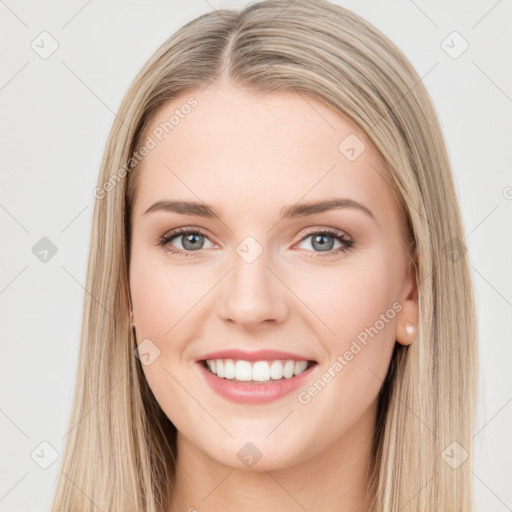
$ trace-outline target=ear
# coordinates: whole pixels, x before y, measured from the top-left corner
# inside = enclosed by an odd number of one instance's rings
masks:
[[[419,313],[417,278],[418,255],[416,250],[411,260],[408,264],[408,269],[402,285],[400,304],[402,304],[402,308],[397,316],[396,333],[396,341],[402,345],[411,345],[417,336]]]

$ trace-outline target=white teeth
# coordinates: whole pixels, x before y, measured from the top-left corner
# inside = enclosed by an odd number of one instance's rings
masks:
[[[252,376],[253,380],[258,381],[270,381],[270,364],[266,361],[259,361],[254,363],[252,370]]]
[[[281,362],[277,360],[272,362],[270,369],[270,374],[272,379],[281,379],[283,376],[283,366]]]
[[[224,361],[219,359],[217,361],[216,359],[217,376],[222,377],[226,376],[225,375],[224,368]]]
[[[294,361],[292,360],[287,360],[283,368],[283,376],[288,379],[292,377],[293,377],[294,363]]]
[[[241,381],[249,381],[266,382],[272,380],[289,379],[304,372],[307,369],[308,361],[302,360],[303,361],[287,360],[259,361],[251,362],[243,360],[223,359],[217,359],[215,360],[207,360],[206,363],[211,373],[215,374],[219,377]]]
[[[236,380],[244,381],[248,381],[252,380],[252,370],[251,363],[247,361],[237,360],[235,367],[235,376]]]
[[[294,366],[294,370],[293,371],[294,375],[298,375],[307,369],[307,361],[296,361]]]
[[[233,361],[234,360],[228,359],[224,361],[224,370],[225,373],[223,378],[232,379],[235,377],[235,365]]]

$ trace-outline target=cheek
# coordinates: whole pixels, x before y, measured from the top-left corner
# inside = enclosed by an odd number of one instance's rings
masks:
[[[186,366],[182,364],[184,352],[190,337],[194,335],[191,331],[191,326],[195,323],[193,306],[201,296],[194,280],[189,278],[193,275],[184,266],[171,268],[165,261],[165,257],[155,257],[155,253],[149,254],[145,251],[138,252],[134,249],[130,269],[130,287],[135,317],[137,341],[140,347],[149,346],[158,356],[148,364],[142,364],[143,373],[154,395],[168,417],[178,426],[182,427],[184,406],[187,398],[178,382],[185,384],[188,377]]]
[[[386,375],[396,339],[396,317],[401,308],[396,290],[396,270],[386,258],[375,254],[373,258],[344,265],[333,271],[323,274],[322,279],[304,278],[296,279],[294,291],[302,298],[312,312],[308,314],[310,318],[309,323],[316,326],[316,334],[326,353],[325,370],[329,373],[323,380],[329,390],[323,395],[326,403],[336,402],[350,409],[359,405],[363,408],[368,405],[378,392]]]
[[[154,336],[163,340],[169,338],[182,322],[188,320],[189,316],[193,314],[193,306],[204,294],[204,280],[190,268],[185,265],[174,265],[173,267],[166,262],[164,250],[160,249],[163,254],[155,259],[155,255],[143,255],[139,256],[134,252],[130,270],[130,286],[138,336],[150,337]]]
[[[315,330],[318,338],[326,352],[322,370],[317,381],[311,383],[311,387],[302,389],[299,401],[313,417],[322,417],[329,412],[331,424],[325,430],[325,436],[336,436],[341,431],[348,430],[355,419],[360,418],[376,399],[384,381],[395,344],[395,332],[396,316],[401,308],[396,299],[393,272],[384,264],[374,260],[371,265],[348,265],[330,274],[328,284],[326,280],[316,281],[308,279],[308,287],[302,287],[298,293],[314,313],[316,318],[311,317],[311,324],[318,326]]]
[[[389,322],[378,322],[377,329],[387,334],[391,329],[396,312],[392,307],[396,299],[394,270],[382,259],[373,258],[372,260],[360,261],[340,265],[337,269],[333,268],[309,275],[303,273],[293,278],[293,290],[308,307],[317,319],[313,325],[319,325],[318,332],[324,332],[323,339],[328,341],[329,348],[343,349],[344,345],[375,324],[384,314]],[[386,315],[390,307],[392,311]]]

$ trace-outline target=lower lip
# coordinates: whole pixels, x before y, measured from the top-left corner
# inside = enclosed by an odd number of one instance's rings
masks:
[[[300,374],[289,379],[283,378],[283,379],[259,383],[236,382],[232,380],[219,377],[209,371],[203,366],[204,362],[198,362],[197,364],[206,381],[215,392],[233,402],[245,404],[259,404],[271,402],[288,394],[300,387],[319,364],[316,363],[312,365]]]

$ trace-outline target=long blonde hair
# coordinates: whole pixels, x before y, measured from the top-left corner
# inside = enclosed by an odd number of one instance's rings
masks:
[[[409,347],[396,344],[387,376],[381,391],[374,440],[375,471],[371,480],[372,510],[390,512],[473,511],[472,470],[473,460],[472,437],[476,411],[477,377],[477,332],[474,298],[463,226],[448,157],[437,115],[422,81],[402,52],[372,25],[345,8],[319,0],[270,0],[248,5],[242,11],[214,10],[189,22],[164,42],[135,78],[123,100],[108,139],[96,190],[74,403],[52,510],[57,512],[105,510],[151,512],[166,511],[172,498],[176,458],[176,428],[162,411],[149,388],[135,353],[136,342],[129,322],[129,270],[131,211],[137,182],[138,149],[157,110],[173,97],[206,87],[221,78],[247,89],[264,93],[281,90],[310,93],[350,119],[367,134],[383,158],[407,224],[407,248],[417,253],[416,267],[420,310],[417,337]]]

